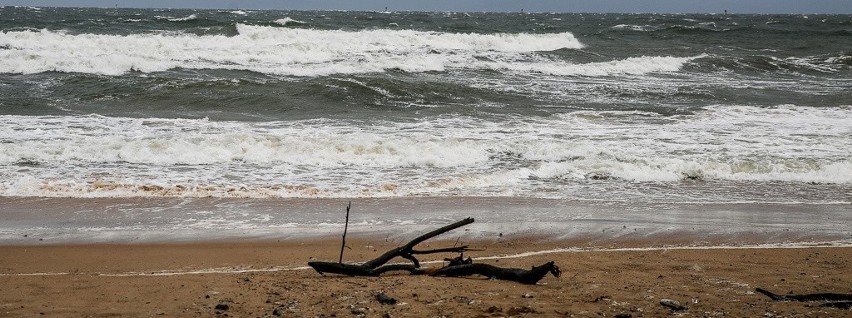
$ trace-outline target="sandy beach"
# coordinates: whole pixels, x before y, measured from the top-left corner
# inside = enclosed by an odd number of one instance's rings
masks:
[[[496,240],[463,242],[478,250],[465,253],[479,262],[505,267],[527,268],[553,260],[562,269],[562,277],[547,276],[534,286],[508,281],[490,280],[483,277],[457,278],[431,277],[392,273],[377,277],[322,276],[305,265],[310,260],[336,261],[340,246],[339,238],[253,242],[225,242],[173,244],[0,246],[0,287],[0,315],[7,317],[147,317],[151,316],[308,317],[521,317],[658,317],[670,315],[690,317],[848,317],[850,310],[820,307],[815,303],[773,301],[754,291],[759,287],[778,293],[852,293],[852,246],[745,245],[738,247],[666,247],[665,242],[627,241],[597,247],[585,246],[583,241],[552,241],[526,237],[507,237]],[[405,242],[366,237],[348,238],[345,261],[363,262]],[[659,304],[662,299],[673,299],[688,308],[676,312]],[[451,246],[457,242],[434,240],[417,246],[424,249]],[[395,305],[379,303],[375,295],[381,292],[397,301]],[[455,255],[426,255],[421,261],[437,260]],[[442,266],[442,262],[428,262],[427,267]]]
[[[343,215],[340,200],[298,199],[274,200],[238,199],[93,199],[5,198],[0,213],[5,216],[0,247],[0,317],[148,317],[152,316],[305,317],[657,317],[671,315],[691,317],[845,317],[850,310],[820,307],[820,303],[778,302],[756,292],[757,287],[781,294],[852,293],[852,246],[849,242],[848,208],[843,205],[723,204],[674,204],[622,205],[531,199],[475,198],[359,199],[353,204],[344,262],[365,262],[420,235],[459,219],[460,210],[478,221],[416,245],[419,250],[468,245],[473,249],[465,253],[479,263],[526,269],[552,261],[563,271],[561,277],[546,276],[535,286],[477,276],[458,278],[415,276],[396,271],[376,277],[323,276],[307,266],[308,261],[336,261],[339,257]],[[458,256],[448,253],[418,256],[424,267],[444,267],[443,258]],[[677,301],[687,309],[673,310],[660,304],[665,298]],[[381,304],[376,297],[381,293],[396,300],[396,304]],[[158,211],[153,219],[148,211]]]

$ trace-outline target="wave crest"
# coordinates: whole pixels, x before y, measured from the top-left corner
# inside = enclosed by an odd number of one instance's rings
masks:
[[[602,76],[625,75],[637,75],[662,72],[675,72],[680,70],[684,64],[696,59],[706,57],[706,55],[698,55],[700,56],[688,57],[654,56],[633,57],[624,59],[605,62],[597,62],[581,64],[577,64],[561,62],[557,63],[516,63],[512,64],[500,63],[489,63],[489,65],[495,69],[505,69],[527,73],[532,72],[550,75],[563,76]]]
[[[223,69],[246,70],[276,75],[307,76],[382,72],[395,69],[411,72],[440,71],[450,68],[464,68],[476,61],[476,55],[487,54],[494,59],[509,62],[516,59],[518,54],[565,49],[583,48],[582,44],[570,33],[538,34],[466,34],[403,30],[373,30],[353,31],[296,29],[238,24],[236,36],[176,34],[136,34],[124,36],[96,34],[67,34],[56,31],[20,31],[0,33],[0,58],[0,73],[37,73],[50,71],[118,75],[133,71],[156,72],[178,68],[197,69]]]
[[[305,22],[293,19],[289,17],[285,17],[285,18],[275,20],[274,23],[284,26],[288,25],[289,24],[293,24],[300,25],[305,24]]]
[[[852,65],[852,54],[845,52],[838,52],[838,53],[798,57],[794,56],[784,57],[779,57],[768,55],[751,55],[742,57],[738,57],[714,55],[700,63],[710,67],[714,70],[722,69],[729,70],[759,72],[776,72],[794,74],[805,74],[836,73],[849,70]]]

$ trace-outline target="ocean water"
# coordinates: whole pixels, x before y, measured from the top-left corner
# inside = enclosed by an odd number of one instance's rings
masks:
[[[509,200],[556,200],[632,206],[727,204],[826,206],[848,222],[852,200],[852,15],[747,15],[364,12],[113,9],[1,7],[0,12],[0,195],[6,202],[29,198],[128,200],[183,202],[197,198],[242,202],[254,200],[316,199],[345,201],[349,199],[502,198]],[[240,219],[258,227],[291,223],[249,211]],[[45,216],[10,227],[5,233],[15,236]],[[192,228],[211,230],[202,223]]]

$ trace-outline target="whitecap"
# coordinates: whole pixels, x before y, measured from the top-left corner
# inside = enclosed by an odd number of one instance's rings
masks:
[[[293,19],[289,17],[285,17],[285,18],[275,20],[274,22],[277,24],[284,26],[288,25],[289,24],[297,24],[302,25],[300,24],[305,24],[305,22]]]
[[[0,73],[17,73],[28,74],[52,71],[118,75],[133,71],[149,73],[179,68],[192,69],[225,69],[253,71],[270,74],[296,76],[315,76],[383,72],[387,70],[400,70],[408,72],[441,71],[452,68],[484,67],[493,68],[493,66],[476,62],[476,56],[484,54],[509,63],[517,59],[518,54],[561,49],[578,49],[584,46],[570,33],[532,34],[473,34],[380,29],[357,31],[294,29],[237,24],[237,36],[184,34],[180,33],[117,35],[91,34],[67,34],[60,31],[14,31],[0,34],[0,46],[12,49],[0,51]]]
[[[192,14],[190,15],[185,17],[177,18],[167,18],[168,21],[176,22],[180,22],[196,20],[198,18],[196,14]]]

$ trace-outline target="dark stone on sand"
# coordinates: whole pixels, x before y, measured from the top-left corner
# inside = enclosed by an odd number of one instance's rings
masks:
[[[620,313],[613,316],[616,318],[631,318],[633,317],[631,313]]]
[[[592,302],[597,302],[610,301],[611,299],[611,297],[606,295],[602,295],[594,299]]]
[[[509,316],[517,316],[521,314],[536,313],[538,312],[534,309],[528,306],[524,306],[522,307],[513,307],[508,310],[507,310],[506,314]]]
[[[674,311],[680,311],[685,310],[688,308],[677,301],[670,299],[660,299],[660,304],[665,307],[669,308]]]
[[[216,311],[217,310],[226,311],[230,309],[230,305],[226,303],[220,303],[215,306]]]
[[[385,293],[378,293],[376,296],[377,301],[382,304],[389,305],[395,305],[397,302],[397,300],[384,294]]]
[[[272,315],[277,316],[282,316],[283,314],[283,309],[279,307],[273,310]]]

